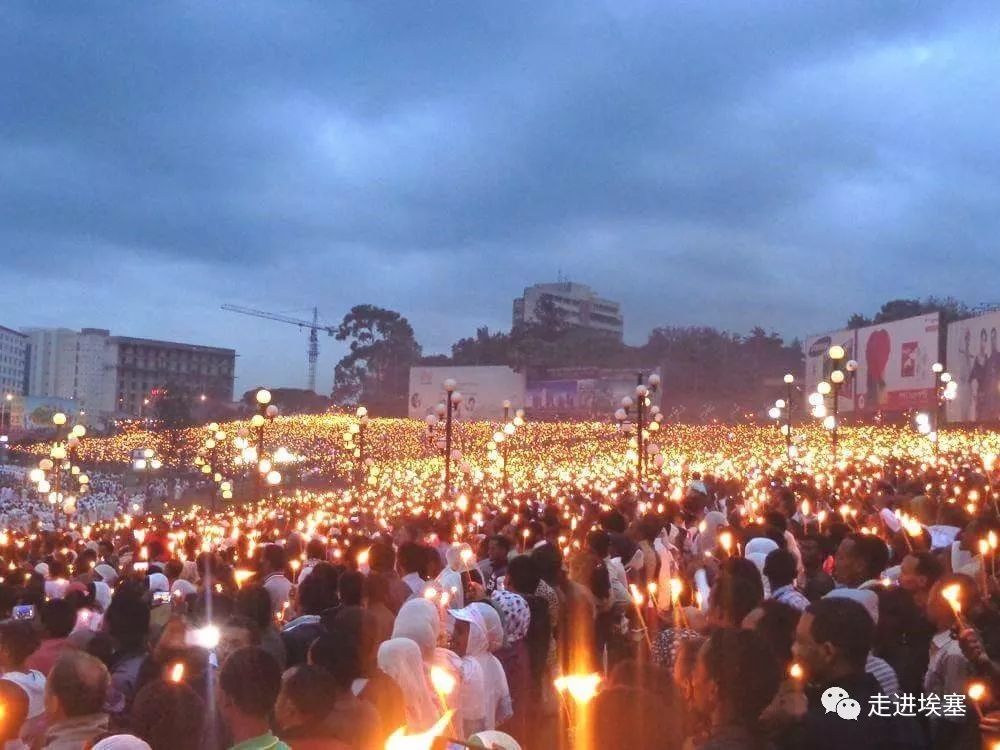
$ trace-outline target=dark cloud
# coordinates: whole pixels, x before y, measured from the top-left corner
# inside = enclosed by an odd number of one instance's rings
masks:
[[[242,383],[303,381],[305,343],[294,329],[217,311],[224,300],[284,311],[319,304],[331,321],[360,301],[392,306],[411,318],[426,349],[439,351],[480,324],[507,327],[511,300],[525,285],[564,273],[624,302],[629,338],[637,342],[652,325],[702,323],[742,330],[757,322],[792,336],[839,324],[853,310],[869,310],[894,295],[952,294],[972,302],[989,301],[997,232],[996,59],[1000,14],[987,2],[726,3],[334,3],[6,4],[0,14],[0,247],[10,289],[3,324],[104,325],[129,334],[184,338],[237,347]],[[327,340],[322,365],[329,374],[340,348]]]

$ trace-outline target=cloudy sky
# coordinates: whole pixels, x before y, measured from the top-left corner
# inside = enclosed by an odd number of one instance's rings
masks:
[[[305,338],[296,328],[220,311],[226,302],[303,315],[314,304],[329,322],[365,301],[399,310],[410,319],[426,352],[439,352],[480,325],[509,328],[511,301],[526,285],[565,274],[623,302],[629,343],[639,343],[653,325],[707,324],[742,331],[757,323],[791,337],[827,329],[894,296],[953,295],[971,303],[999,302],[1000,154],[997,137],[1000,11],[991,1],[650,2],[197,2],[4,3],[0,11],[0,325],[104,326],[118,333],[230,346],[239,352],[237,390],[259,383],[305,385]],[[318,389],[328,390],[342,344],[323,339]]]

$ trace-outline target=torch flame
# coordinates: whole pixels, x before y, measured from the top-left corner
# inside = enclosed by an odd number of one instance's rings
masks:
[[[181,662],[177,662],[172,666],[169,679],[174,683],[178,683],[182,681],[185,673],[185,665]]]
[[[449,710],[427,731],[419,734],[407,735],[405,726],[398,728],[386,741],[384,750],[432,750],[435,739],[441,735],[450,722],[454,711]]]
[[[596,696],[598,687],[602,679],[599,673],[589,673],[591,674],[566,675],[558,677],[554,682],[557,691],[561,693],[568,692],[576,704],[586,704]]]

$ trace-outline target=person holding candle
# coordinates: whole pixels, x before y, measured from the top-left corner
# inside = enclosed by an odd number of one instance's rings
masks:
[[[960,608],[966,606],[975,595],[976,587],[974,582],[966,576],[958,574],[950,574],[939,579],[932,588],[927,603],[927,616],[936,630],[930,644],[928,668],[923,681],[924,692],[940,695],[965,693],[966,685],[973,673],[972,665],[963,652],[955,632],[960,616],[953,603],[957,603]],[[930,718],[931,739],[934,745],[944,747],[955,741],[964,731],[965,718],[943,716]],[[947,589],[949,596],[942,595]]]

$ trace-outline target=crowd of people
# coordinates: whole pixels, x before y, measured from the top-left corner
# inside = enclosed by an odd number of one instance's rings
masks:
[[[445,747],[697,749],[976,748],[1000,738],[1000,623],[996,566],[998,525],[994,462],[969,452],[916,457],[892,449],[809,466],[741,459],[730,436],[731,456],[719,449],[718,473],[704,474],[664,462],[671,481],[597,473],[594,463],[550,470],[539,453],[535,466],[514,476],[511,490],[474,480],[446,496],[415,495],[436,476],[426,471],[390,497],[381,482],[403,482],[402,475],[378,476],[368,490],[298,491],[239,508],[125,514],[112,521],[74,521],[58,531],[37,524],[0,532],[0,741],[12,748],[375,748],[431,747],[398,743],[434,735]]]

